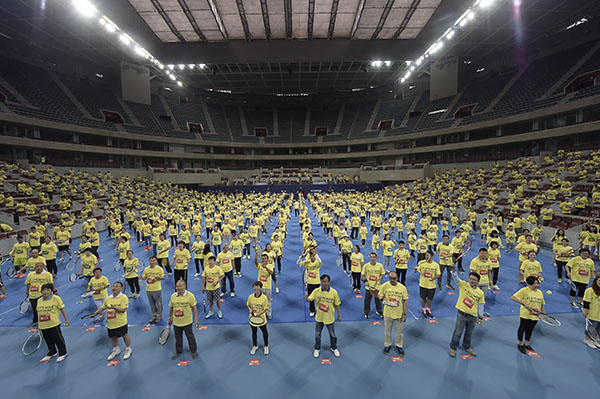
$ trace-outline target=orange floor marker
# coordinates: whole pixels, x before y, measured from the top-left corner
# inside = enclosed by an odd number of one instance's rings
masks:
[[[249,365],[252,366],[256,366],[260,365],[260,359],[253,359],[249,361]]]
[[[188,366],[188,365],[190,361],[191,360],[180,360],[177,365],[178,366]]]
[[[391,356],[392,363],[393,362],[403,362],[403,358],[399,356]]]
[[[146,326],[141,329],[144,331],[148,331],[152,330],[153,327],[151,326]]]
[[[530,356],[537,358],[541,358],[542,357],[538,353],[534,351],[528,350],[526,353]]]
[[[207,330],[208,328],[208,326],[204,325],[202,326],[197,327],[200,329],[198,330]]]
[[[91,326],[93,327],[89,327],[85,330],[89,332],[90,332],[94,331],[97,327],[95,326]]]
[[[332,364],[331,359],[329,358],[323,358],[319,360],[322,365],[327,365]]]
[[[474,358],[471,355],[467,354],[460,354],[459,357],[465,360],[471,360]]]
[[[432,324],[436,324],[439,322],[435,319],[428,319],[428,322]]]
[[[383,324],[379,321],[374,321],[373,320],[372,325],[377,325],[375,326],[380,325]]]
[[[115,366],[119,364],[120,362],[120,360],[112,360],[107,363],[107,366]]]

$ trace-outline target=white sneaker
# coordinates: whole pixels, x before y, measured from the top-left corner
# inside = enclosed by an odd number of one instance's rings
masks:
[[[195,272],[194,277],[196,277],[200,276],[200,273],[196,273]]]
[[[51,360],[53,356],[47,356],[43,357],[40,361],[40,362],[44,363],[42,362],[47,362]]]
[[[279,293],[280,292],[279,287],[276,287],[276,291],[274,292]]]
[[[562,279],[558,279],[557,281],[559,284],[563,282],[563,280]]]
[[[111,352],[108,357],[107,360],[113,360],[117,355],[121,353],[121,351],[119,347],[115,347]]]
[[[313,353],[313,356],[316,358],[318,358],[320,353],[320,350],[316,349],[315,349]]]
[[[335,357],[340,357],[341,354],[340,353],[338,349],[337,348],[335,349],[331,349]]]
[[[132,353],[132,349],[130,348],[126,348],[124,352],[123,359],[126,360],[130,358]]]
[[[268,355],[269,353],[269,348],[270,347],[266,346],[264,348],[264,355]]]
[[[230,295],[230,297],[235,297],[235,292],[231,292]]]
[[[257,346],[253,346],[250,351],[250,354],[253,355],[255,354],[258,349],[258,347]]]
[[[310,317],[314,317],[315,316],[315,312],[310,312],[309,315]]]
[[[56,361],[58,363],[63,361],[67,356],[67,354],[64,355],[60,356],[59,356]]]
[[[585,338],[583,342],[589,347],[593,349],[596,349],[597,347],[595,343],[591,340],[587,338]]]

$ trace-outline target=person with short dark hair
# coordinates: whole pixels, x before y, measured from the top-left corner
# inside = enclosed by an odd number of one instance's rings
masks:
[[[566,269],[567,277],[571,279],[578,289],[576,290],[571,289],[569,294],[570,298],[570,305],[574,308],[583,307],[583,297],[587,286],[595,270],[594,262],[590,257],[590,252],[588,248],[583,248],[579,251],[580,255],[572,258],[566,265]],[[578,302],[575,306],[575,298],[576,294],[578,298]],[[600,269],[596,274],[600,273]]]
[[[111,287],[112,294],[106,298],[103,304],[95,313],[96,317],[106,311],[106,322],[108,335],[111,339],[112,346],[112,350],[107,359],[112,360],[122,352],[118,345],[118,339],[123,338],[126,348],[123,355],[124,360],[128,360],[132,353],[130,336],[128,335],[127,314],[127,310],[129,301],[126,295],[122,294],[123,282],[117,281]]]
[[[34,271],[28,274],[25,282],[26,288],[26,295],[28,296],[33,312],[33,320],[28,326],[32,326],[38,323],[37,303],[40,297],[42,296],[41,289],[44,284],[53,284],[53,278],[51,274],[45,270],[45,263],[38,261],[34,267]]]
[[[191,352],[194,359],[198,357],[197,349],[197,345],[193,331],[192,324],[192,315],[194,324],[197,328],[199,324],[198,319],[197,302],[194,294],[187,290],[187,284],[185,280],[181,279],[176,282],[176,292],[171,295],[169,306],[169,318],[168,323],[174,325],[176,353],[172,356],[172,360],[176,359],[183,351],[183,333],[185,333],[189,346]]]
[[[191,259],[191,255],[184,241],[179,241],[170,264],[170,267],[174,265],[174,279],[175,283],[181,279],[187,282],[188,272],[188,266]]]
[[[93,277],[88,282],[88,291],[93,291],[93,299],[97,309],[101,309],[105,299],[108,297],[107,288],[111,286],[107,277],[102,275],[102,269],[99,267],[95,267],[93,270]]]
[[[538,289],[540,284],[539,279],[534,276],[529,276],[525,279],[527,287],[522,288],[511,297],[512,300],[520,304],[520,323],[517,334],[518,342],[518,348],[521,353],[525,354],[529,351],[534,351],[530,344],[530,340],[534,329],[539,319],[539,312],[545,313],[544,305],[545,301],[543,293]]]
[[[560,242],[560,245],[554,245],[553,250],[555,257],[555,263],[557,267],[558,282],[559,284],[563,282],[562,278],[563,274],[563,268],[566,272],[566,266],[574,252],[573,248],[568,245],[569,241],[564,235]]]
[[[396,332],[394,342],[399,355],[404,357],[403,340],[403,324],[406,320],[408,309],[408,294],[405,286],[398,282],[398,275],[395,271],[388,274],[389,281],[381,285],[377,295],[379,299],[383,301],[385,305],[383,314],[384,318],[384,354],[389,354],[392,344],[392,328],[395,328]]]
[[[419,282],[420,292],[419,290],[422,306],[422,312],[423,316],[433,318],[433,315],[430,308],[435,295],[436,285],[436,281],[440,276],[440,265],[432,260],[433,252],[428,249],[425,253],[425,259],[419,262],[417,266],[414,269],[415,272],[420,272],[420,277]]]
[[[255,316],[261,317],[262,321],[261,323],[257,323],[252,320],[249,321],[252,333],[252,347],[250,351],[250,355],[254,355],[258,349],[257,334],[258,329],[260,328],[263,337],[264,349],[264,354],[269,355],[267,323],[266,314],[271,308],[269,299],[264,293],[262,281],[257,281],[253,283],[253,293],[248,298],[246,304],[250,313],[250,317]]]
[[[52,293],[55,291],[53,283],[47,283],[41,286],[41,297],[37,302],[36,308],[38,317],[38,327],[41,331],[48,348],[46,356],[39,361],[44,362],[48,362],[58,353],[57,363],[62,362],[67,356],[66,344],[60,328],[60,314],[62,314],[65,321],[65,326],[69,326],[69,321],[65,310],[65,306],[61,298],[57,295]]]
[[[455,358],[461,336],[464,330],[463,347],[466,352],[473,356],[477,356],[477,354],[471,347],[471,341],[475,325],[483,316],[483,308],[485,301],[485,297],[484,293],[479,286],[480,280],[480,275],[474,271],[470,272],[468,282],[461,280],[455,270],[451,274],[459,290],[459,294],[456,305],[457,313],[455,328],[451,339],[449,355]]]
[[[335,313],[337,310],[337,321],[341,321],[341,315],[339,307],[341,303],[339,296],[336,290],[330,287],[330,279],[329,275],[325,274],[320,277],[321,286],[313,291],[310,295],[305,295],[305,300],[316,304],[317,313],[315,319],[316,323],[315,328],[315,342],[313,355],[315,358],[319,357],[321,344],[321,335],[323,327],[327,326],[328,331],[330,338],[330,347],[335,356],[339,357],[340,353],[337,347],[337,338],[335,334],[334,323],[335,319]]]
[[[162,300],[162,286],[161,281],[165,278],[164,270],[158,266],[158,262],[156,256],[151,256],[149,259],[149,265],[144,270],[141,279],[146,281],[146,290],[149,304],[151,309],[152,317],[149,323],[159,323],[162,318],[163,307]]]
[[[221,306],[219,290],[221,283],[225,276],[221,268],[215,265],[216,257],[213,255],[208,258],[208,262],[205,266],[202,274],[203,278],[202,285],[202,290],[206,292],[206,299],[209,304],[209,311],[205,316],[206,320],[214,315],[213,308],[214,303],[216,302],[218,311],[217,315],[219,318],[223,318],[221,310]]]

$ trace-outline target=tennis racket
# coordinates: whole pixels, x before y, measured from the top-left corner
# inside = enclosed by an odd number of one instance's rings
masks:
[[[308,282],[308,272],[305,267],[302,274],[302,280],[304,288],[305,294],[309,295],[308,294],[308,290],[307,286]]]
[[[570,276],[569,278],[568,276],[567,281],[568,282],[570,286],[573,291],[577,292],[578,288],[572,280]]]
[[[541,321],[551,326],[557,327],[561,325],[561,322],[555,317],[539,311],[530,308],[526,308],[533,314],[538,316],[540,320]]]
[[[206,297],[207,295],[206,290],[202,290],[203,296],[202,295],[203,305],[203,313],[206,313]]]
[[[265,322],[264,321],[263,317],[252,314],[249,317],[249,322],[252,324],[257,325],[261,325]]]
[[[77,258],[73,259],[72,259],[67,263],[66,268],[67,271],[73,271],[76,265],[77,259]]]
[[[258,253],[262,253],[263,249],[260,243],[259,242],[255,242],[257,243],[254,245],[255,252]]]
[[[19,311],[21,314],[25,314],[28,313],[31,307],[31,304],[28,297],[27,297],[20,303],[19,307]]]
[[[384,299],[382,302],[384,305],[392,307],[398,307],[399,305],[398,303],[389,301],[388,299]]]
[[[171,333],[171,326],[172,325],[168,324],[162,330],[159,336],[158,341],[161,346],[164,346],[168,340]]]
[[[472,241],[470,240],[466,240],[464,244],[462,245],[461,249],[461,253],[457,258],[457,260],[461,258],[471,249],[472,245]]]
[[[91,313],[81,316],[81,319],[88,319],[93,317],[97,315],[96,314],[95,312],[93,313]]]
[[[142,274],[145,268],[146,267],[144,262],[142,261],[144,260],[139,260],[138,265],[138,274]]]
[[[22,347],[22,351],[23,355],[28,356],[33,354],[40,348],[42,341],[42,334],[40,329],[36,329],[36,331],[29,336],[24,343]]]
[[[342,254],[341,253],[339,254],[338,255],[336,259],[336,265],[337,267],[341,267],[343,262],[342,258]]]
[[[117,272],[121,271],[122,267],[122,265],[120,261],[121,260],[117,260],[117,261],[114,266],[114,271]]]
[[[586,337],[590,340],[598,347],[599,343],[600,336],[600,332],[597,327],[595,327],[593,323],[587,317],[586,320],[586,329],[585,333]]]
[[[70,282],[74,282],[81,277],[76,273],[72,272],[69,275],[69,280]]]
[[[92,296],[93,296],[94,292],[93,290],[89,290],[91,291],[87,291],[82,294],[81,293],[81,298],[88,298]]]
[[[0,267],[7,263],[10,259],[10,257],[9,256],[5,256],[1,258],[0,263]]]
[[[16,274],[16,268],[13,266],[12,266],[8,268],[6,273],[9,278],[13,278]]]

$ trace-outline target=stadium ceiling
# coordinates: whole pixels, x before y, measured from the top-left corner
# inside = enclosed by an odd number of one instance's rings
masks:
[[[89,0],[104,14],[165,65],[174,63],[176,73],[187,86],[241,92],[253,91],[271,93],[299,91],[310,92],[334,91],[385,85],[396,81],[406,68],[404,61],[415,59],[443,34],[474,1],[455,0],[132,0]],[[110,66],[122,59],[135,59],[135,54],[125,53],[122,44],[110,38],[97,23],[83,17],[72,9],[71,0],[0,0],[0,43],[5,53],[16,52],[24,55],[43,54],[53,57],[59,62],[63,54],[99,66]],[[463,33],[458,34],[444,49],[443,54],[458,55],[477,61],[493,56],[498,51],[518,45],[527,51],[541,38],[551,35],[586,16],[595,21],[600,15],[600,2],[587,0],[496,0],[487,15],[478,16]],[[372,66],[374,60],[391,60],[389,64]],[[515,2],[520,2],[518,24],[515,19]],[[177,65],[207,65],[179,70]]]

